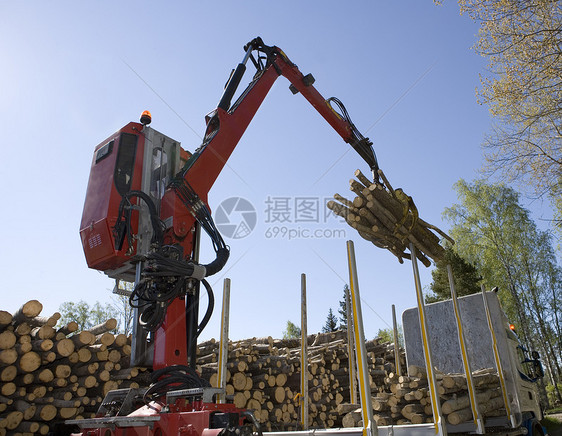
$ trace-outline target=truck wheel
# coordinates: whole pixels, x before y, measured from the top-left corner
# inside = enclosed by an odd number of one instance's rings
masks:
[[[529,436],[545,436],[543,429],[543,428],[536,420],[532,427],[532,434]]]

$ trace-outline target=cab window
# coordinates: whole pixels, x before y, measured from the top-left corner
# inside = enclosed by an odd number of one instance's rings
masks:
[[[134,169],[138,135],[122,133],[119,142],[119,146],[114,175],[114,183],[117,190],[122,197],[131,190],[132,181]]]

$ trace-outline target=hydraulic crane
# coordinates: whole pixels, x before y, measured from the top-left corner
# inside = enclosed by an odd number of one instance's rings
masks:
[[[100,417],[79,422],[84,434],[93,435],[211,435],[227,428],[236,428],[252,417],[228,404],[212,404],[213,390],[194,372],[197,337],[210,319],[214,300],[212,290],[205,278],[220,271],[229,259],[229,249],[214,224],[207,201],[207,194],[278,76],[288,78],[293,94],[300,93],[366,162],[377,179],[378,164],[370,141],[357,130],[340,100],[334,97],[326,99],[315,89],[313,75],[303,75],[279,47],[265,45],[259,37],[246,44],[244,58],[231,74],[217,108],[206,116],[206,130],[201,144],[192,155],[181,148],[179,143],[149,127],[151,114],[144,112],[140,123],[129,123],[95,148],[80,231],[88,266],[104,272],[110,277],[136,283],[129,299],[137,317],[133,337],[132,365],[152,365],[154,371],[152,384],[139,401],[139,391],[109,392],[100,409]],[[199,263],[199,239],[203,230],[212,241],[217,258],[207,264]],[[232,103],[250,61],[257,71],[249,84]],[[209,295],[209,305],[202,319],[198,320],[200,284]]]

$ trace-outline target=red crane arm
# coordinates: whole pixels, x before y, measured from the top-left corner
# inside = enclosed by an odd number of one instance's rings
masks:
[[[361,135],[350,120],[344,107],[339,100],[333,98],[326,100],[313,85],[314,79],[311,74],[304,76],[279,48],[266,46],[260,38],[256,38],[245,46],[246,55],[231,76],[217,108],[206,117],[207,126],[202,145],[193,154],[177,177],[186,181],[202,201],[206,202],[207,194],[277,78],[282,75],[291,82],[290,90],[294,93],[300,92],[345,141],[351,145],[369,165],[376,177],[377,163],[370,141]],[[173,216],[174,234],[182,239],[191,228],[193,221],[180,204],[171,191],[163,198],[162,219]],[[248,60],[252,61],[258,70],[252,81],[232,106],[231,100],[244,74]],[[339,106],[341,114],[332,107],[332,102]]]
[[[194,273],[198,262],[196,236],[202,229],[211,237],[217,255],[216,259],[203,267],[204,277],[216,274],[225,264],[229,255],[229,250],[213,222],[206,202],[208,193],[249,124],[277,78],[282,75],[290,81],[292,93],[301,93],[346,142],[350,144],[369,165],[376,178],[377,162],[369,140],[361,135],[351,121],[342,103],[334,98],[326,100],[312,85],[314,81],[312,75],[304,76],[279,48],[266,46],[259,37],[245,46],[246,53],[243,60],[233,72],[216,109],[206,117],[207,125],[202,144],[193,154],[171,182],[161,202],[160,219],[168,225],[163,243],[168,246],[179,244],[182,248],[182,258],[191,260]],[[187,361],[194,366],[196,337],[207,322],[197,323],[199,286],[197,286],[186,294],[185,302],[176,298],[169,302],[164,320],[155,334],[153,365],[155,369],[175,364],[182,365]],[[250,60],[257,70],[252,81],[232,105],[231,102]],[[337,106],[341,113],[333,109],[332,102]],[[198,232],[195,223],[196,219],[200,226]]]

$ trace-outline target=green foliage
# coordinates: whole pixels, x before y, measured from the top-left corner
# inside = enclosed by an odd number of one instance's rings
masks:
[[[119,315],[116,309],[110,304],[103,305],[97,301],[91,308],[85,301],[82,300],[76,303],[74,302],[65,302],[60,305],[59,310],[61,317],[58,322],[58,326],[62,326],[73,321],[77,323],[80,331],[90,328],[111,318],[118,318]]]
[[[296,338],[300,338],[301,336],[301,328],[296,325],[289,320],[288,319],[286,328],[283,332],[283,338],[285,339]]]
[[[481,103],[487,104],[496,122],[495,128],[484,143],[488,165],[487,169],[490,174],[503,174],[508,181],[518,180],[524,189],[530,188],[538,195],[548,194],[558,211],[558,220],[562,213],[560,173],[562,173],[562,150],[560,122],[562,115],[562,82],[560,78],[561,63],[560,50],[562,43],[562,9],[557,1],[534,0],[516,1],[477,0],[459,0],[461,11],[466,13],[474,20],[480,24],[479,39],[475,46],[476,51],[489,61],[487,77],[483,77],[479,97]]]
[[[445,254],[444,258],[436,262],[436,268],[432,272],[432,282],[429,286],[434,295],[426,295],[425,300],[426,304],[444,300],[451,298],[451,294],[447,266],[450,265],[453,273],[456,293],[458,297],[476,293],[482,291],[479,284],[482,279],[475,266],[471,264],[454,251],[450,245],[445,248]]]
[[[557,390],[553,384],[547,384],[546,387],[546,391],[550,404],[555,404],[559,401],[557,401],[556,391],[562,391],[562,383],[558,383]]]
[[[554,417],[550,417],[546,416],[541,422],[541,426],[542,425],[546,428],[547,432],[547,434],[552,435],[560,434],[562,431],[562,422]],[[558,408],[561,409],[556,412],[559,413],[562,411],[562,408]]]
[[[394,328],[387,328],[385,329],[379,329],[375,337],[384,342],[394,343]],[[404,338],[402,325],[398,325],[398,342],[400,347],[404,347]]]
[[[337,330],[337,319],[333,312],[331,308],[330,307],[329,312],[324,327],[322,328],[322,332],[326,333],[331,332],[333,332]]]
[[[475,266],[482,276],[487,289],[499,286],[498,294],[504,310],[517,327],[520,338],[527,349],[540,351],[541,356],[545,356],[546,372],[559,383],[562,365],[562,350],[560,312],[562,305],[562,270],[557,264],[550,234],[538,229],[530,217],[530,212],[519,204],[519,193],[503,185],[489,185],[480,180],[470,184],[461,179],[455,186],[460,202],[445,210],[444,216],[453,224],[450,234],[456,241],[455,249],[457,253]],[[562,401],[562,392],[555,385],[554,390],[558,401]]]
[[[343,299],[339,301],[339,305],[338,312],[340,316],[339,319],[340,322],[339,329],[343,330],[347,330],[347,314],[346,295],[350,292],[349,290],[349,286],[346,284],[343,289]]]

